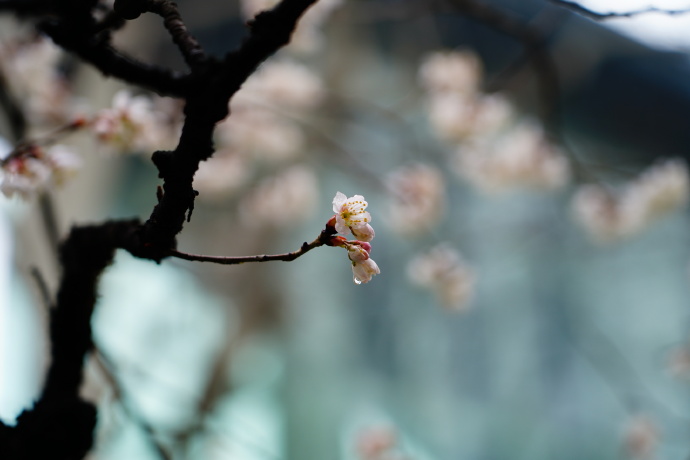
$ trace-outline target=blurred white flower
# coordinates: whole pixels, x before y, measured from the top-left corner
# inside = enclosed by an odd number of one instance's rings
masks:
[[[47,151],[35,145],[24,146],[20,151],[3,153],[0,171],[0,190],[7,198],[17,195],[25,199],[54,185],[58,186],[63,184],[66,180],[74,175],[81,165],[81,161],[79,157],[66,147],[60,145],[51,147]]]
[[[446,308],[452,311],[463,311],[468,308],[473,295],[476,282],[476,276],[474,271],[463,259],[459,252],[453,249],[448,244],[439,244],[426,253],[421,254],[412,259],[408,265],[408,276],[412,282],[422,287],[429,289],[434,292],[440,303]]]
[[[450,142],[461,142],[472,134],[472,127],[475,107],[473,99],[461,94],[439,94],[430,96],[427,102],[427,107],[429,119],[431,126],[439,137],[444,140]]]
[[[654,222],[669,214],[687,203],[690,186],[687,167],[683,161],[678,159],[670,159],[653,165],[624,187],[616,191],[611,191],[599,185],[587,185],[580,187],[573,197],[572,206],[574,218],[589,234],[595,240],[601,242],[609,242],[636,234],[646,229]]]
[[[199,168],[195,174],[194,179],[194,188],[200,192],[201,199],[224,199],[240,190],[242,187],[246,185],[251,175],[251,167],[246,158],[237,152],[230,149],[216,151],[212,158],[199,164]]]
[[[70,91],[64,78],[58,70],[58,64],[64,52],[50,40],[43,37],[39,37],[20,43],[10,43],[0,44],[0,67],[4,73],[13,93],[26,112],[33,124],[61,124],[69,119],[72,104]]]
[[[217,132],[220,144],[225,147],[240,152],[246,156],[274,163],[291,160],[303,150],[305,140],[302,130],[292,122],[265,109],[241,107],[237,109],[233,107],[232,116],[217,125]]]
[[[397,447],[397,434],[395,430],[388,426],[374,426],[363,430],[358,433],[355,440],[355,452],[360,460],[381,460],[385,459],[387,454]]]
[[[680,159],[667,159],[656,164],[647,169],[634,181],[624,191],[621,202],[622,211],[626,222],[627,232],[631,233],[639,231],[645,228],[651,223],[679,208],[687,203],[690,190],[690,184],[688,176],[688,169],[684,161]]]
[[[415,236],[427,231],[437,223],[443,215],[445,208],[445,181],[440,170],[430,165],[419,163],[400,168],[390,173],[387,178],[387,184],[392,196],[389,221],[393,230],[407,236]]]
[[[690,381],[690,344],[686,344],[673,349],[668,353],[666,370],[672,377]]]
[[[133,97],[128,90],[121,90],[114,95],[112,107],[99,111],[94,117],[92,124],[94,131],[101,142],[112,147],[121,152],[128,152],[135,151],[148,153],[159,148],[166,138],[166,131],[164,127],[164,118],[162,114],[154,110],[153,103],[149,97],[141,95]]]
[[[504,95],[496,93],[495,94],[483,95],[479,96],[476,100],[472,123],[472,136],[491,135],[505,127],[514,116],[514,108],[512,104]]]
[[[655,454],[660,440],[660,432],[659,428],[655,422],[651,420],[648,416],[641,414],[631,418],[624,429],[624,447],[629,456],[634,459],[645,460],[650,460],[656,458]]]
[[[302,165],[294,165],[275,176],[264,180],[242,200],[240,207],[240,217],[245,226],[252,227],[270,226],[276,228],[299,224],[313,212],[318,199],[318,185],[316,174],[309,167]]]
[[[600,242],[606,242],[614,240],[622,236],[622,218],[618,198],[613,193],[602,186],[590,184],[579,187],[573,196],[572,203],[572,209],[575,220],[588,232],[591,237]]]
[[[64,184],[70,179],[81,169],[83,162],[81,158],[73,150],[66,146],[62,145],[55,145],[50,147],[45,151],[46,161],[52,172],[52,179],[55,184],[59,186]]]
[[[570,180],[570,166],[566,157],[554,146],[547,141],[541,128],[536,123],[522,122],[508,130],[496,141],[489,141],[473,146],[462,146],[458,148],[456,167],[456,172],[479,189],[488,193],[494,193],[521,187],[544,189],[555,189],[563,186]]]
[[[234,100],[235,104],[248,104],[259,101],[266,105],[285,107],[294,110],[303,110],[313,108],[323,100],[324,88],[323,83],[319,77],[307,67],[292,60],[283,59],[266,61],[247,81],[238,93]]]
[[[370,213],[366,211],[368,204],[362,195],[356,195],[350,198],[338,191],[333,200],[333,210],[336,214],[336,221],[335,228],[338,233],[348,233],[350,230],[355,236],[360,238],[364,241],[371,241],[374,237],[374,231],[369,224],[371,217]]]
[[[325,22],[334,10],[342,4],[343,0],[320,0],[308,9],[300,20],[298,25],[292,36],[291,41],[287,48],[289,50],[304,54],[313,53],[321,48],[323,40],[322,34],[320,30]],[[243,16],[248,19],[253,17],[260,12],[274,7],[280,1],[276,0],[241,0],[240,5]]]
[[[482,66],[476,54],[468,51],[441,51],[432,53],[424,58],[419,70],[419,78],[422,84],[428,91],[436,93],[446,93],[450,92],[465,95],[474,95],[479,89],[482,77]]]

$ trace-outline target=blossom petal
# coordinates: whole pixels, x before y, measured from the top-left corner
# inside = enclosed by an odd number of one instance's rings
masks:
[[[343,205],[347,200],[347,199],[346,195],[339,191],[338,191],[335,196],[333,200],[333,211],[339,214],[341,211]]]

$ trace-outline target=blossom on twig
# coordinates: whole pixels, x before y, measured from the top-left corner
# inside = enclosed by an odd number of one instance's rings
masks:
[[[374,238],[375,234],[374,230],[369,223],[371,219],[370,213],[366,211],[368,204],[362,195],[355,195],[349,198],[341,192],[337,192],[333,200],[333,210],[336,214],[335,230],[339,233],[347,233],[349,230],[358,240],[369,242]]]
[[[369,282],[373,276],[380,274],[380,270],[377,264],[370,257],[371,246],[368,242],[355,241],[346,243],[346,247],[348,252],[348,257],[352,263],[353,277],[354,284],[360,284]]]
[[[337,236],[331,237],[328,245],[342,247],[347,249],[353,272],[353,281],[357,284],[368,283],[376,275],[381,273],[377,264],[370,258],[371,246],[370,241],[374,238],[375,232],[369,223],[371,219],[370,213],[366,211],[368,204],[362,195],[355,195],[350,198],[338,191],[333,200],[333,209],[336,214],[327,222],[327,229],[331,228],[331,232],[344,233],[351,232],[358,240],[350,241],[343,237]]]
[[[31,144],[22,146],[8,154],[0,163],[0,191],[8,198],[17,195],[26,199],[32,195],[44,191],[52,185],[61,185],[81,167],[81,159],[65,146],[57,145],[45,150],[36,145]]]
[[[111,108],[104,109],[97,113],[92,122],[92,126],[99,140],[119,151],[146,151],[158,149],[165,138],[163,130],[161,117],[154,109],[151,99],[145,96],[132,96],[128,90],[121,90],[114,95]]]

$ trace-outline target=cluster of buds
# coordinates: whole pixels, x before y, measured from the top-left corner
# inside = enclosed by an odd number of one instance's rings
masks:
[[[332,236],[327,244],[331,246],[344,247],[347,251],[352,266],[354,284],[368,283],[376,275],[380,273],[379,267],[370,256],[372,247],[370,243],[376,234],[370,224],[371,220],[371,214],[366,211],[368,204],[362,195],[356,195],[350,198],[338,191],[333,200],[333,210],[336,214],[327,222],[327,227],[334,233],[352,234],[357,240],[349,241],[343,236]]]
[[[16,148],[0,161],[0,190],[7,198],[17,195],[27,198],[36,193],[42,192],[52,185],[61,185],[81,167],[81,161],[79,157],[67,148],[61,145],[56,145],[46,149],[34,144],[26,144]]]

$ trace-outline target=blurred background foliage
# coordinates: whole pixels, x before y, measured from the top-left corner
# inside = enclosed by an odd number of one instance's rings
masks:
[[[343,251],[322,248],[295,261],[224,267],[168,259],[159,266],[121,254],[102,280],[102,296],[93,319],[98,352],[88,362],[84,393],[99,403],[98,443],[91,459],[199,458],[204,459],[550,459],[687,458],[690,453],[688,266],[690,247],[687,211],[676,212],[634,237],[605,244],[593,240],[573,221],[571,199],[579,181],[620,184],[660,157],[688,155],[688,59],[683,45],[658,49],[540,0],[495,0],[485,2],[541,31],[559,72],[561,137],[568,142],[567,156],[586,174],[555,190],[524,188],[503,193],[484,193],[454,171],[455,152],[432,128],[418,71],[426,55],[442,49],[472,50],[482,62],[484,92],[504,94],[520,114],[533,120],[541,114],[539,76],[523,57],[524,45],[487,24],[462,14],[454,1],[348,0],[333,9],[302,47],[291,45],[272,60],[303,64],[318,80],[318,93],[301,107],[264,99],[248,85],[233,111],[240,120],[246,107],[262,107],[281,121],[252,118],[218,142],[224,148],[253,129],[259,129],[251,149],[218,158],[219,184],[207,175],[192,218],[179,238],[179,249],[199,254],[242,255],[293,251],[316,236],[330,216],[335,191],[366,196],[376,232],[372,253],[382,272],[367,285],[354,285]],[[54,293],[59,269],[44,234],[37,201],[0,200],[0,416],[11,421],[39,393],[46,364],[45,307],[30,271],[36,266]],[[155,202],[156,172],[147,156],[112,154],[79,133],[70,139],[85,163],[74,180],[53,194],[63,236],[71,225],[118,217],[147,216]],[[393,215],[389,172],[422,162],[436,169],[445,205],[438,221],[410,235]],[[178,1],[189,28],[209,51],[221,54],[236,47],[244,34],[242,8],[237,2]],[[466,296],[453,306],[415,282],[414,256],[439,245],[459,251],[471,274]],[[182,69],[183,65],[156,18],[144,16],[117,34],[118,44],[139,58]],[[121,85],[66,56],[60,63],[76,96],[96,109],[108,106]],[[389,448],[389,452],[367,457],[367,442]],[[275,140],[271,123],[287,123]],[[19,29],[5,18],[4,31]]]

